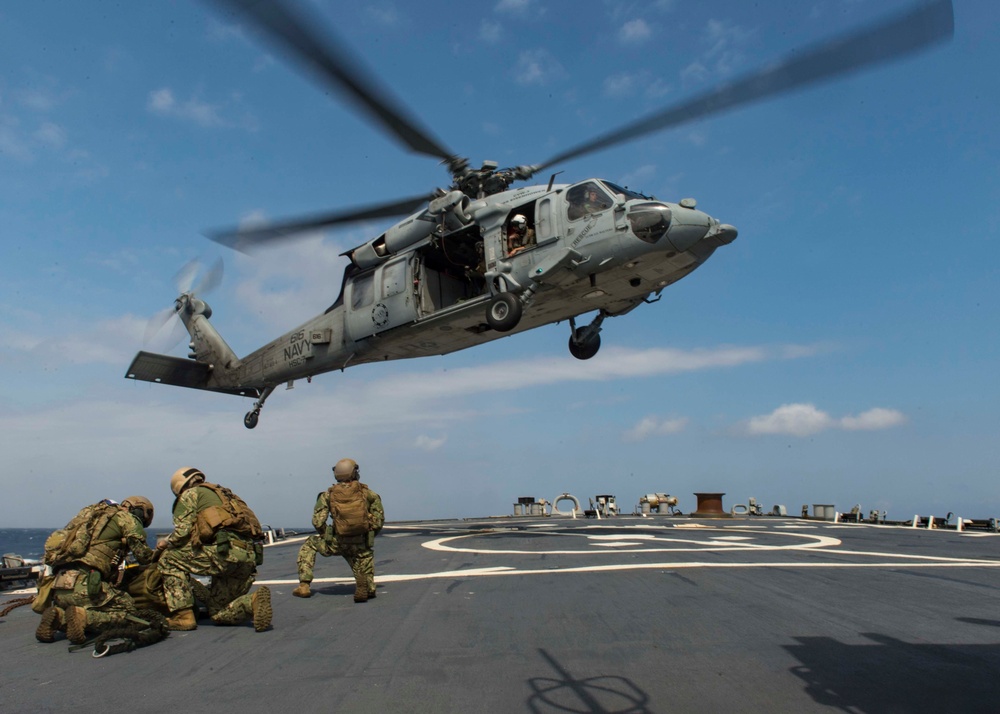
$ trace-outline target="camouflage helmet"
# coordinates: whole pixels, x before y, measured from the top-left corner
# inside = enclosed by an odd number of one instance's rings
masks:
[[[183,467],[174,472],[170,481],[171,490],[175,496],[179,496],[186,488],[194,482],[201,482],[205,480],[205,475],[199,469],[192,467]]]
[[[345,458],[338,461],[333,468],[334,475],[337,481],[342,482],[350,481],[357,477],[359,470],[358,464],[353,459]]]
[[[152,503],[146,498],[142,496],[130,496],[122,501],[121,505],[131,511],[138,509],[142,511],[141,519],[144,527],[149,527],[153,519],[154,513],[154,508]]]

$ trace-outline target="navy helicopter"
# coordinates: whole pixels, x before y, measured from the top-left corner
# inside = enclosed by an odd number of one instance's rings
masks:
[[[238,357],[210,323],[211,308],[196,294],[209,286],[183,287],[168,315],[179,317],[190,336],[189,359],[139,351],[125,377],[256,398],[243,423],[256,428],[262,406],[278,385],[366,363],[446,354],[544,325],[567,321],[570,327],[569,351],[583,361],[598,353],[603,321],[660,299],[661,290],[701,267],[716,250],[737,238],[737,229],[697,209],[695,200],[661,201],[597,177],[566,184],[555,182],[556,173],[544,184],[512,187],[560,163],[675,126],[911,54],[952,37],[953,11],[950,0],[935,0],[873,26],[795,54],[790,58],[563,152],[539,164],[502,168],[490,160],[473,169],[468,160],[448,150],[413,118],[325,32],[284,1],[214,0],[216,4],[237,14],[377,122],[409,150],[439,159],[452,174],[449,188],[373,206],[278,222],[260,227],[212,232],[209,238],[242,252],[307,231],[364,220],[408,215],[380,235],[343,254],[349,258],[338,298],[327,310],[244,357]],[[590,324],[577,326],[577,317],[597,312]],[[212,270],[205,283],[217,283],[219,272]]]

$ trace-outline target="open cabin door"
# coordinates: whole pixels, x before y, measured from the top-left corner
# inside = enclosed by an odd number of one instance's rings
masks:
[[[489,293],[483,275],[491,255],[478,226],[474,224],[442,236],[421,249],[411,265],[419,299],[418,308],[420,318],[426,319],[459,309],[468,302]]]
[[[550,195],[544,197],[537,202],[535,213],[535,226],[536,240],[537,244],[542,244],[557,236],[559,228],[555,205],[555,198]]]
[[[400,325],[412,322],[417,317],[414,296],[409,288],[413,283],[413,271],[416,258],[412,252],[393,259],[368,272],[357,275],[349,280],[346,297],[348,334],[351,340],[357,341]]]

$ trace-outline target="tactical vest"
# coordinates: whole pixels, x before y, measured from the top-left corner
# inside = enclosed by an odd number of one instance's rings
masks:
[[[219,531],[225,530],[252,541],[263,539],[264,535],[261,525],[255,514],[243,500],[227,488],[203,481],[196,487],[204,487],[216,495],[220,504],[207,507],[197,514],[196,526],[192,533],[192,541],[196,544],[213,542],[215,534]]]
[[[104,528],[92,539],[90,549],[80,560],[84,563],[101,572],[105,579],[111,580],[113,572],[118,568],[127,551],[127,547],[122,530],[115,517],[117,513],[112,513]],[[125,510],[118,511],[130,518],[135,518]]]
[[[121,530],[112,521],[115,514],[124,510],[119,506],[101,502],[84,508],[63,528],[55,531],[46,539],[43,560],[47,565],[56,568],[76,562],[82,562],[100,571],[105,578],[109,577],[112,566],[124,549]]]
[[[337,482],[327,492],[330,511],[333,519],[336,536],[354,536],[366,534],[370,529],[367,497],[367,487],[359,481]]]

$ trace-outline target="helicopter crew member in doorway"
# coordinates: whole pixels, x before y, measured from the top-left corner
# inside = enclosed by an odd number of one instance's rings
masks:
[[[46,563],[52,567],[53,575],[42,580],[34,609],[41,612],[42,618],[36,632],[36,640],[45,643],[53,643],[57,631],[64,630],[71,644],[83,644],[87,639],[87,631],[93,634],[123,625],[138,610],[131,596],[115,587],[119,575],[118,568],[130,550],[138,563],[145,564],[151,562],[155,552],[147,545],[145,529],[152,521],[154,510],[152,503],[143,496],[131,496],[118,504],[108,499],[82,510],[78,516],[89,519],[74,532],[64,535],[65,548],[54,547],[50,559],[48,545],[60,531],[53,534],[47,543]],[[81,556],[72,554],[73,540],[82,543],[81,536],[86,536],[87,546]],[[88,529],[90,533],[79,532]]]
[[[508,243],[508,257],[511,257],[531,246],[535,244],[535,233],[533,229],[527,227],[527,221],[525,216],[521,214],[517,214],[511,218],[508,227],[507,241]]]
[[[258,541],[263,535],[259,521],[246,504],[228,489],[208,482],[198,468],[182,467],[171,476],[171,489],[176,498],[173,509],[174,530],[156,549],[161,552],[157,566],[162,576],[164,595],[170,615],[167,622],[170,630],[195,630],[197,625],[194,609],[196,597],[206,605],[212,621],[220,625],[236,625],[251,619],[257,633],[269,628],[272,616],[270,590],[264,585],[249,595],[256,573],[256,567],[262,560],[262,546]],[[191,574],[212,577],[208,587],[191,578]]]
[[[347,458],[339,460],[333,469],[336,482],[326,491],[318,494],[313,513],[312,524],[319,534],[310,536],[301,547],[297,559],[299,586],[292,591],[294,596],[308,598],[312,594],[310,588],[317,553],[325,556],[342,555],[351,567],[355,580],[354,602],[360,603],[376,597],[376,587],[374,577],[374,539],[384,524],[384,512],[380,496],[360,481],[359,467],[354,460]],[[326,522],[332,517],[333,524]]]

